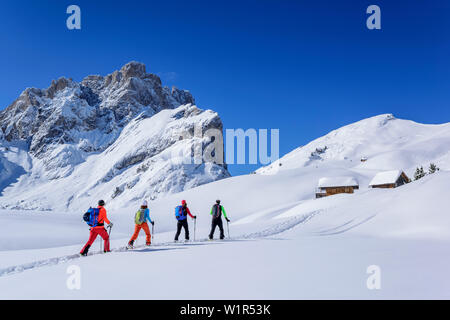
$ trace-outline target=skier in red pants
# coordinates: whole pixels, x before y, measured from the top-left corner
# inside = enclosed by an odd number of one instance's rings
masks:
[[[106,210],[104,207],[105,203],[102,199],[98,203],[98,217],[95,217],[93,225],[90,230],[90,234],[89,239],[85,246],[83,248],[80,253],[81,255],[86,256],[91,246],[99,234],[104,240],[104,252],[110,252],[110,245],[109,236],[104,226],[105,221],[111,228],[113,224],[108,220]]]

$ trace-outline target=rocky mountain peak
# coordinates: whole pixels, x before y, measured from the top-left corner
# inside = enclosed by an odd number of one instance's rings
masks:
[[[0,113],[0,124],[1,134],[7,141],[24,140],[30,143],[30,152],[39,157],[52,145],[63,143],[69,141],[73,143],[80,143],[79,132],[88,132],[99,131],[111,136],[100,143],[84,139],[83,145],[90,151],[100,151],[105,149],[117,136],[125,125],[140,113],[144,113],[151,116],[165,109],[173,109],[184,104],[194,104],[195,100],[188,91],[171,88],[163,87],[160,78],[153,74],[146,73],[146,66],[142,63],[132,61],[123,66],[119,71],[115,71],[105,77],[98,75],[87,76],[80,83],[74,82],[70,78],[62,77],[53,81],[47,89],[28,88],[10,106]]]
[[[146,73],[146,66],[142,63],[134,61],[128,63],[121,68],[120,72],[125,79],[132,77],[142,78],[145,77]]]
[[[63,77],[58,78],[60,79],[54,80],[53,80],[49,88],[46,89],[45,93],[48,98],[53,99],[56,93],[63,90],[67,87],[72,83],[72,79],[70,79]]]
[[[162,156],[170,148],[191,148],[194,139],[179,143],[172,136],[172,127],[191,132],[194,124],[200,123],[203,129],[214,128],[222,130],[222,123],[217,114],[211,111],[204,111],[194,106],[195,100],[189,91],[163,86],[161,80],[156,74],[147,73],[144,63],[132,61],[108,75],[88,75],[80,83],[66,77],[61,77],[53,81],[47,89],[28,88],[7,108],[0,112],[0,145],[20,145],[22,159],[30,159],[25,167],[20,163],[12,164],[5,160],[4,167],[14,168],[8,181],[13,180],[14,173],[27,173],[30,184],[37,183],[33,179],[52,182],[67,178],[77,184],[76,176],[88,180],[92,178],[76,172],[82,168],[87,159],[96,156],[100,164],[98,171],[105,171],[92,186],[108,183],[112,186],[122,180],[123,171],[128,169],[127,186],[133,186],[138,176],[146,172],[147,178],[142,181],[143,186],[153,186],[151,192],[146,188],[149,198],[154,198],[161,194],[179,191],[229,176],[226,165],[211,163],[194,167],[165,163],[166,156]],[[141,147],[146,151],[127,150],[127,146],[134,144],[134,131],[139,126],[144,143]],[[111,154],[111,149],[116,150],[126,150],[125,154],[116,154],[117,162],[108,167],[102,158],[103,154]],[[150,118],[155,120],[147,122],[149,127],[137,125]],[[135,171],[138,166],[143,166],[144,170]],[[117,188],[125,193],[121,183]],[[184,113],[184,117],[178,117],[178,113]],[[205,146],[211,141],[203,141]]]

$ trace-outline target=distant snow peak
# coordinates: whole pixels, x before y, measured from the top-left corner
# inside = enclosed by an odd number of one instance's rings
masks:
[[[382,124],[380,125],[386,125],[388,122],[396,119],[393,114],[385,114],[382,118],[380,123]]]
[[[415,168],[422,163],[435,163],[442,167],[450,169],[450,154],[446,145],[450,145],[450,124],[434,125],[426,125],[395,118],[393,114],[382,114],[353,123],[332,131],[326,135],[315,140],[289,153],[271,165],[259,169],[256,173],[263,174],[276,173],[278,169],[282,171],[311,166],[330,166],[356,170],[363,169],[378,171],[388,171],[402,168],[408,175],[412,175]]]

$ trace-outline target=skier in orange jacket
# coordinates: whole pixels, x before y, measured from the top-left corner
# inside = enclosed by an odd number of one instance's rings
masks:
[[[102,199],[98,203],[98,219],[96,219],[96,223],[90,228],[90,235],[88,240],[86,244],[83,248],[80,253],[81,255],[86,256],[91,246],[99,234],[104,240],[104,252],[110,252],[110,245],[109,236],[104,226],[105,221],[109,227],[113,227],[113,223],[108,220],[106,210],[104,207],[105,203]]]

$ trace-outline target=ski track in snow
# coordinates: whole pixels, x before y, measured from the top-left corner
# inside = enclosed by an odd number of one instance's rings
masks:
[[[316,215],[324,210],[317,210],[309,213],[293,217],[276,225],[270,227],[262,231],[258,232],[251,233],[246,235],[243,235],[239,238],[246,239],[255,239],[268,237],[276,235],[290,230],[301,224],[303,224],[307,222]]]
[[[244,234],[238,237],[225,239],[225,242],[232,241],[243,241],[256,240],[272,236],[291,230],[297,226],[305,223],[323,210],[317,210],[305,215],[296,216],[280,223],[258,232],[248,234]],[[48,266],[52,266],[65,263],[74,260],[84,258],[78,254],[70,255],[52,258],[9,267],[0,270],[0,277],[11,275],[38,268]],[[193,245],[201,243],[220,243],[214,240],[204,239],[190,242],[182,242],[174,243],[173,241],[154,244],[149,247],[150,251],[154,247],[174,246],[185,245]],[[123,252],[137,250],[148,247],[144,245],[134,247],[133,249],[128,249],[126,246],[117,248],[112,248],[110,252]],[[101,251],[96,251],[88,254],[88,257],[104,253]]]

